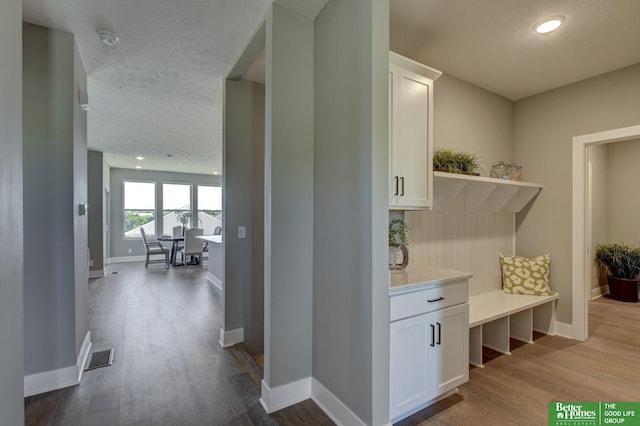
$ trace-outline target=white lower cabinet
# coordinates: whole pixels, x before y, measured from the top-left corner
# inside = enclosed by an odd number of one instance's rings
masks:
[[[390,327],[390,419],[395,422],[427,406],[435,399],[468,381],[468,303],[463,303],[391,322]],[[418,292],[414,296],[420,298],[424,296]]]

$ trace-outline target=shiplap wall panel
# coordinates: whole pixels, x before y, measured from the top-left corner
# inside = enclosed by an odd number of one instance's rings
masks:
[[[501,289],[501,277],[498,252],[513,253],[515,238],[515,215],[506,208],[496,213],[491,212],[488,199],[475,211],[468,211],[467,206],[470,200],[470,190],[466,189],[451,204],[445,212],[431,211],[405,211],[405,219],[409,227],[409,268],[418,268],[422,266],[434,266],[459,270],[473,273],[473,277],[468,283],[470,296]]]

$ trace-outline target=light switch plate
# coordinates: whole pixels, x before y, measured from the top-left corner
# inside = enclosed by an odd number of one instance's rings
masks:
[[[244,226],[239,226],[238,229],[238,237],[239,239],[243,239],[246,238],[246,227]]]

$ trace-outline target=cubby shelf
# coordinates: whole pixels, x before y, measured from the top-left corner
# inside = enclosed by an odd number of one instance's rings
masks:
[[[434,172],[434,202],[433,209],[437,211],[446,211],[450,205],[458,196],[463,195],[467,197],[466,207],[468,211],[476,211],[488,198],[490,205],[490,211],[498,212],[506,208],[513,213],[519,212],[543,189],[543,185],[532,183],[466,175],[441,172]]]

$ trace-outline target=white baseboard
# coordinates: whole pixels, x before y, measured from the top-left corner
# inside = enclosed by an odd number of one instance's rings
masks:
[[[339,425],[346,426],[365,426],[366,424],[339,399],[334,395],[320,382],[316,379],[312,377],[311,392],[311,397],[316,404],[330,417],[332,421]]]
[[[610,293],[607,285],[604,286],[598,287],[591,290],[591,300],[595,299],[602,296],[602,295]]]
[[[236,344],[244,342],[244,329],[242,328],[226,331],[221,328],[220,331],[220,338],[219,342],[220,346],[224,348],[232,346]]]
[[[112,257],[106,260],[108,264],[115,263],[137,262],[146,260],[146,255],[141,255],[139,256],[134,256]]]
[[[76,365],[50,371],[29,375],[24,377],[24,396],[26,397],[43,393],[79,384],[81,379],[84,368],[91,346],[90,332],[87,332],[79,353],[77,357]]]
[[[260,403],[268,414],[272,413],[310,398],[312,385],[311,386],[312,378],[305,378],[297,381],[273,388],[270,388],[262,379],[261,386],[261,394]]]
[[[573,335],[572,326],[571,324],[562,323],[557,321],[555,322],[554,335],[555,335],[571,339],[573,339]]]
[[[211,273],[212,272],[208,272],[207,275],[207,280],[212,283],[215,287],[221,291],[222,291],[222,281]]]
[[[89,273],[89,278],[101,278],[105,276],[106,274],[104,270],[90,270]]]

